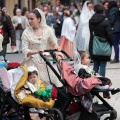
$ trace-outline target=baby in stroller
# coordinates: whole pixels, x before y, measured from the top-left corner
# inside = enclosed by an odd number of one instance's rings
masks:
[[[35,113],[43,116],[44,117],[51,117],[51,116],[53,113],[54,115],[53,117],[58,116],[60,120],[62,120],[62,116],[60,112],[55,108],[53,108],[53,106],[55,102],[55,95],[53,99],[52,98],[52,90],[54,89],[49,87],[49,89],[44,86],[44,84],[41,79],[38,78],[38,76],[37,69],[33,66],[29,67],[28,69],[24,66],[20,66],[20,67],[13,69],[12,69],[8,71],[4,68],[2,68],[0,69],[0,73],[3,73],[1,74],[0,75],[1,81],[3,85],[4,90],[3,95],[10,91],[11,95],[14,100],[12,101],[16,103],[16,102],[26,108],[27,108],[28,113],[27,114],[31,113],[35,114]],[[38,91],[40,88],[39,94],[40,92],[39,96],[35,95],[38,93],[35,94],[35,91]],[[2,88],[1,84],[0,83],[0,88]],[[1,91],[3,89],[0,89],[0,93]],[[28,120],[28,118],[24,119],[27,120]],[[13,80],[12,82],[9,80]],[[9,99],[8,102],[10,102]],[[51,114],[50,115],[46,115],[49,114]],[[26,114],[22,115],[23,116]],[[19,109],[21,109],[20,107]],[[56,110],[56,114],[55,112]],[[50,113],[52,112],[52,114]],[[52,118],[54,119],[56,118]],[[11,77],[12,76],[14,77]],[[7,82],[4,82],[5,81]],[[14,109],[14,106],[13,107]],[[31,109],[32,108],[34,109]]]
[[[98,89],[102,90],[106,89],[111,90],[111,94],[115,94],[120,91],[120,89],[118,88],[114,88],[111,86],[112,84],[110,79],[109,78],[100,76],[99,74],[94,72],[89,66],[90,62],[89,54],[87,52],[83,51],[79,54],[78,52],[75,52],[75,64],[74,66],[75,74],[81,78],[86,78],[93,77],[93,78],[95,77],[101,80],[102,81],[102,85],[96,85],[95,88]],[[110,99],[110,95],[109,92],[103,92],[103,97],[106,98]]]
[[[51,86],[46,88],[42,80],[38,78],[38,72],[36,67],[32,66],[31,66],[29,67],[28,68],[28,81],[26,81],[26,84],[21,88],[21,92],[18,94],[18,98],[19,97],[21,101],[25,98],[25,96],[30,94],[30,95],[34,96],[34,97],[44,101],[45,102],[49,102],[51,99],[53,102],[51,103],[54,103],[54,99],[53,101],[52,98],[52,88]],[[44,113],[44,110],[42,109],[37,109],[40,113]]]

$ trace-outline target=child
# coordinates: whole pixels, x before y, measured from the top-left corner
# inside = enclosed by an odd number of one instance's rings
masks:
[[[46,88],[42,80],[38,78],[38,72],[36,67],[32,66],[28,67],[28,80],[22,89],[22,93],[23,93],[25,97],[25,94],[32,94],[33,96],[38,98],[41,99],[46,102],[47,100],[48,102],[50,97],[51,98],[52,97],[53,99],[52,93],[54,88],[53,87],[53,90],[51,86]]]
[[[53,99],[53,97],[52,93],[54,90],[54,88],[52,87],[48,87],[46,88],[42,80],[40,78],[39,80],[37,68],[33,66],[29,66],[31,67],[28,67],[28,79],[25,85],[23,85],[25,86],[21,88],[21,91],[18,95],[21,101],[24,99],[27,94],[30,94],[39,99],[44,100],[42,101],[47,102],[51,99],[52,99],[54,100],[55,98],[55,94]],[[42,113],[43,115],[44,111],[44,110],[41,109],[37,109],[39,113]]]
[[[75,66],[74,64],[75,73],[76,75],[82,78],[95,77],[96,77],[102,81],[102,85],[96,85],[95,88],[100,89],[110,89],[112,94],[114,94],[120,91],[119,88],[115,89],[111,87],[112,83],[111,83],[110,79],[109,79],[105,77],[100,76],[97,72],[96,74],[92,69],[91,70],[89,66],[90,62],[89,54],[88,53],[83,51],[83,52],[80,53],[80,56],[78,52],[75,53]],[[105,98],[110,98],[109,94],[108,93],[106,94],[107,93],[103,94]]]

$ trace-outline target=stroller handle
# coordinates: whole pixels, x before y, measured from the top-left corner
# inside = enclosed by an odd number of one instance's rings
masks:
[[[51,64],[47,57],[43,55],[45,54],[42,53],[49,52],[50,53],[54,60],[55,55],[54,57],[55,54],[53,53],[58,52],[64,53],[62,54],[65,55],[69,60],[70,61],[74,60],[64,51],[63,50],[59,51],[55,49],[51,49],[49,50],[45,50],[42,52],[41,50],[39,53],[42,58],[51,69],[59,80],[63,85],[65,83],[61,80],[61,76],[60,75],[56,70]]]
[[[52,53],[56,52],[60,52],[66,56],[66,57],[70,59],[70,61],[74,60],[64,51],[63,50],[59,51],[56,49],[48,49],[50,50],[45,50],[42,52],[48,52]]]
[[[39,52],[39,53],[42,58],[46,63],[52,70],[59,80],[60,78],[61,80],[61,77],[55,69],[51,64],[49,60],[43,55],[43,52]],[[49,52],[54,50],[46,50],[46,52]],[[60,82],[63,84],[61,81]],[[56,51],[55,49],[54,51]]]

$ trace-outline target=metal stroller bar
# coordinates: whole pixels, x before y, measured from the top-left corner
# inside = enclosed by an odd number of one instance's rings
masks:
[[[40,55],[46,63],[53,71],[55,75],[56,75],[59,80],[61,79],[61,77],[55,69],[51,64],[47,58],[43,55],[43,52],[39,52]],[[65,51],[61,50],[60,52],[64,54],[64,55],[72,61],[72,59]],[[51,52],[49,53],[59,52],[58,50],[54,49],[52,50],[44,50],[44,52]],[[60,82],[63,84],[63,82],[61,80]]]

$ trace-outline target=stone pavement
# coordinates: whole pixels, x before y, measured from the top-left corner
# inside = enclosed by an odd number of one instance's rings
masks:
[[[120,63],[114,64],[112,64],[108,63],[107,66],[106,72],[106,76],[111,79],[112,83],[113,83],[113,87],[120,87]],[[120,120],[120,93],[116,94],[110,97],[112,98],[108,100],[109,99],[106,99],[110,105],[114,107],[114,108],[117,112],[118,116],[117,120]],[[10,61],[15,61],[22,62],[23,60],[23,54],[7,54],[7,59]],[[104,115],[102,119],[103,120],[104,120]]]
[[[107,66],[106,73],[106,77],[110,78],[113,84],[111,85],[114,87],[116,87],[120,88],[120,63],[114,64],[112,64],[108,63]],[[117,111],[117,116],[118,116],[116,120],[120,120],[120,93],[118,93],[114,95],[111,95],[111,99],[106,99],[109,104]]]

